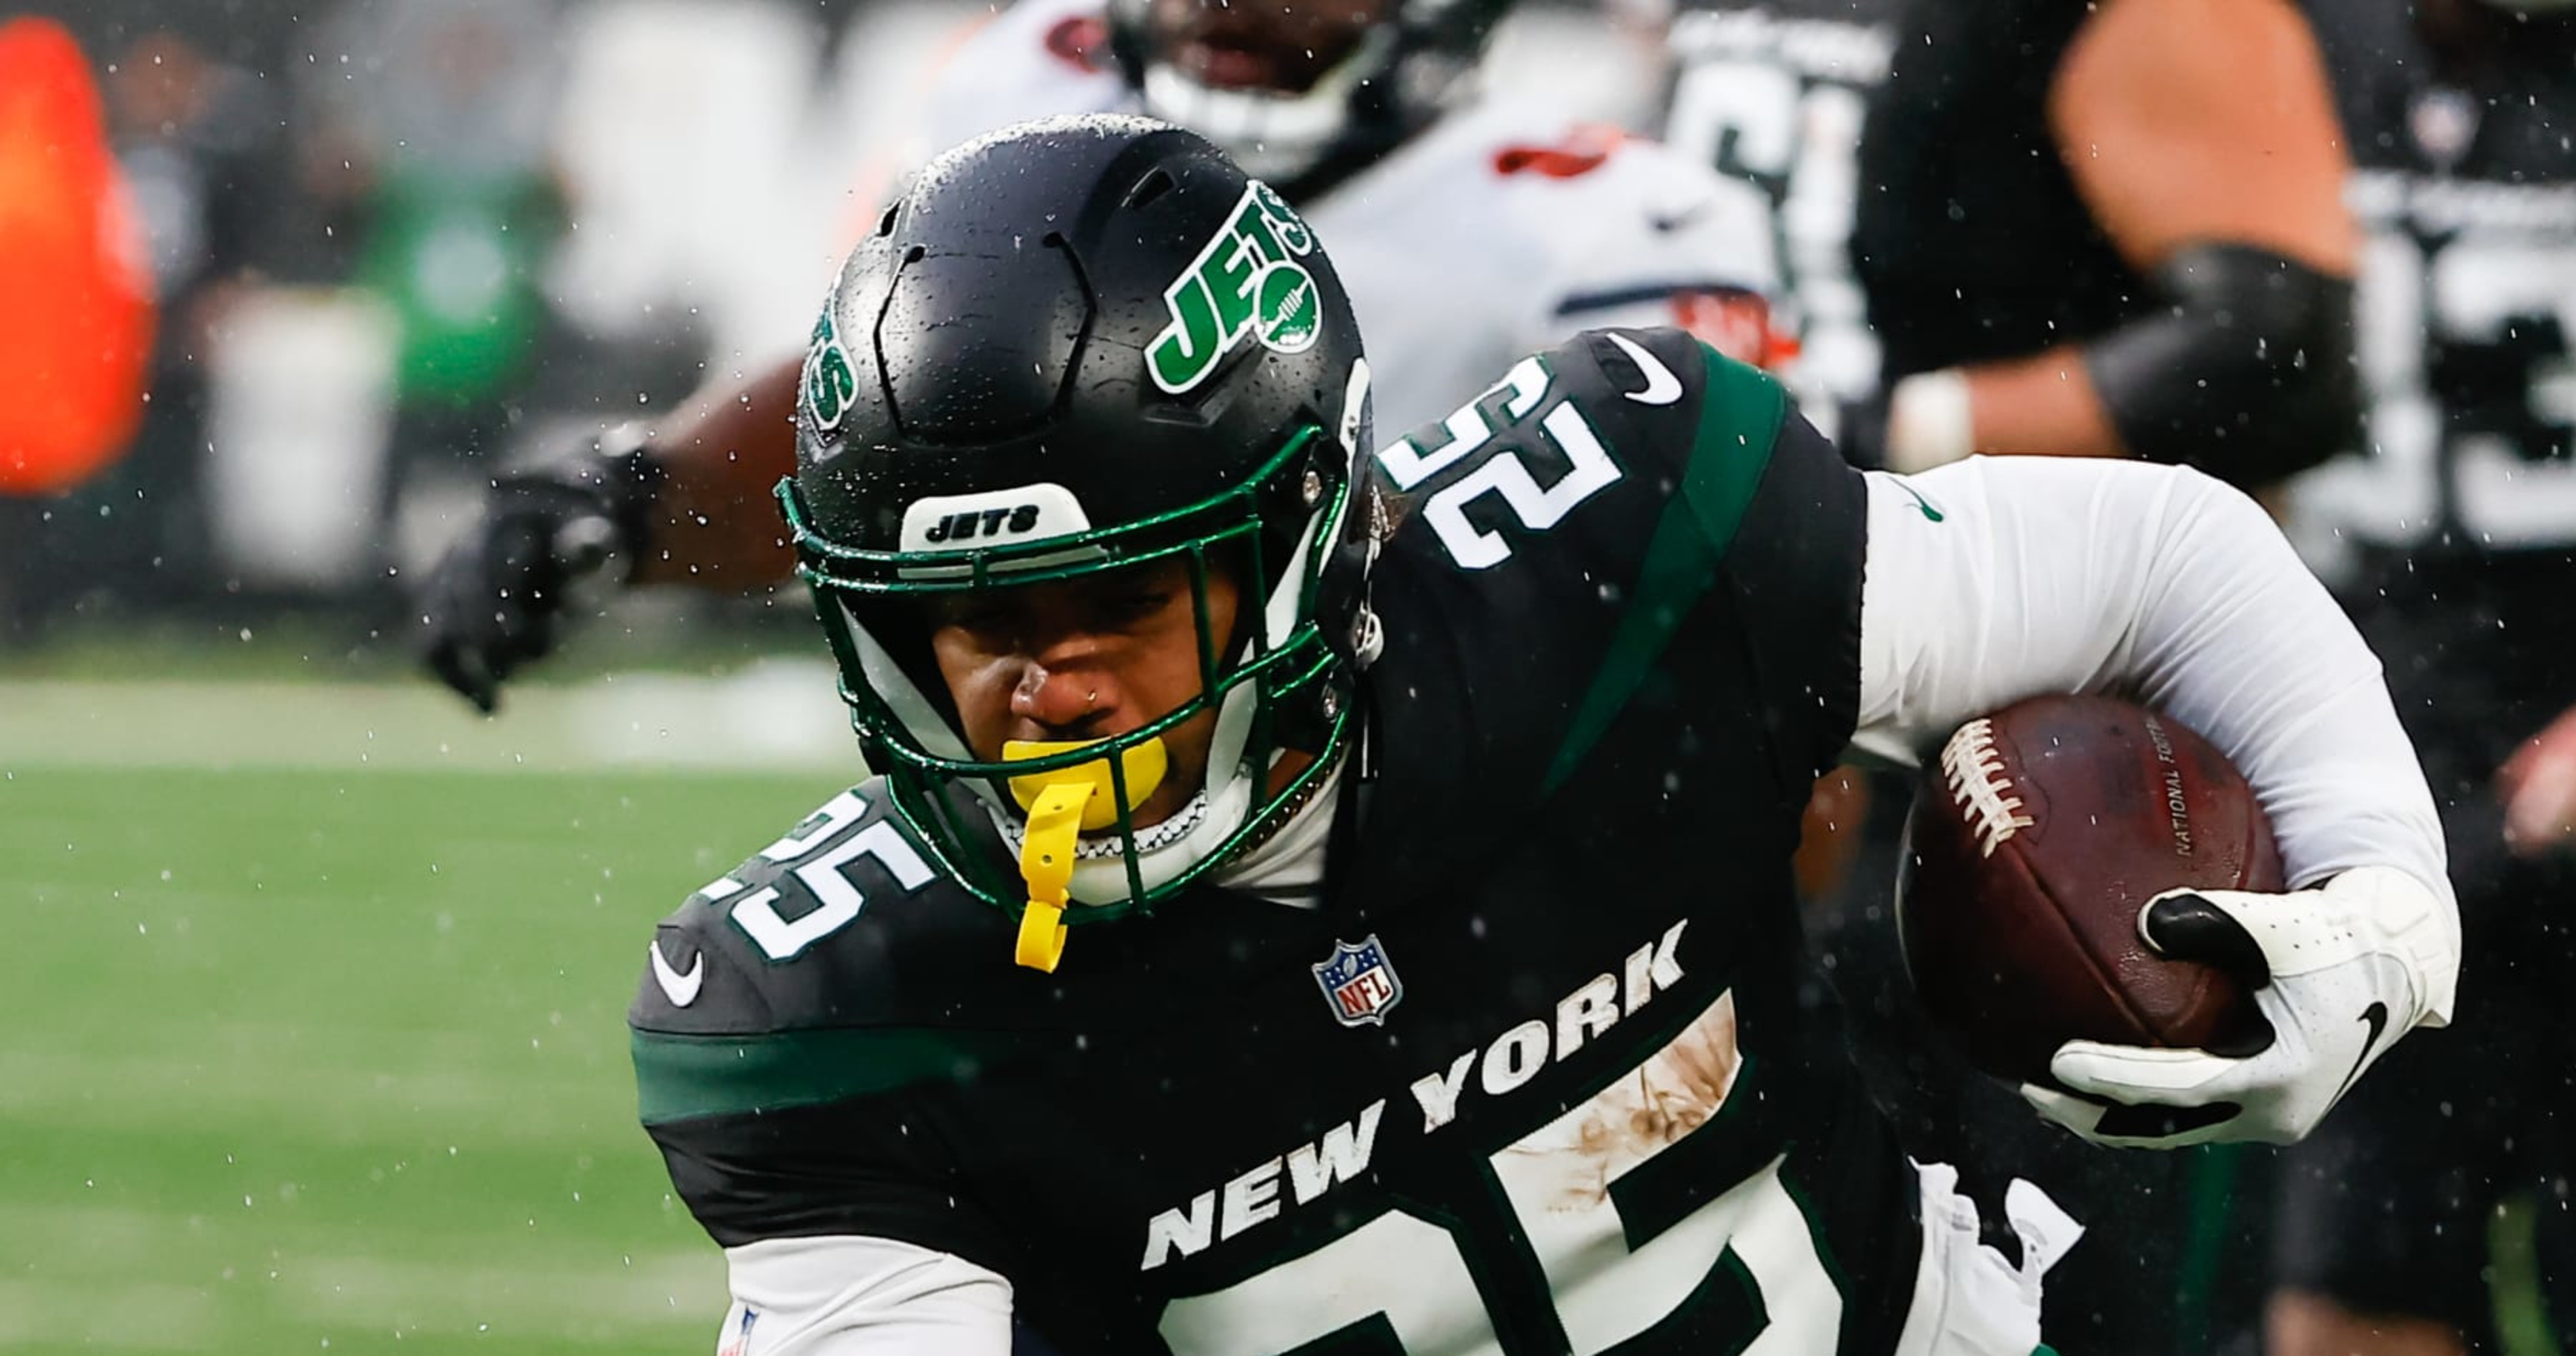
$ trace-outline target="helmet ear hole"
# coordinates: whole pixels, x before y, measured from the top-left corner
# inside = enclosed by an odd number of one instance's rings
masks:
[[[892,234],[900,209],[900,203],[887,206],[874,233],[881,237]]]

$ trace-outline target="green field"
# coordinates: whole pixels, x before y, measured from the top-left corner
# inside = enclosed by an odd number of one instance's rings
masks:
[[[670,1195],[659,1160],[635,1124],[622,1018],[655,919],[825,798],[837,784],[828,773],[492,772],[356,769],[233,771],[14,764],[0,739],[0,893],[11,942],[0,1009],[0,1352],[695,1352],[709,1349],[724,1304],[720,1256]]]

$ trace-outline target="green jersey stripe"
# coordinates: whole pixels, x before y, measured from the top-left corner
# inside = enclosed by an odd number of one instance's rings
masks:
[[[689,1036],[638,1030],[632,1032],[632,1053],[638,1080],[640,1120],[647,1126],[712,1116],[758,1113],[825,1104],[936,1081],[956,1081],[972,1076],[989,1058],[1005,1051],[1009,1037],[883,1029],[821,1029],[734,1036]]]
[[[1613,637],[1606,658],[1584,696],[1547,775],[1545,790],[1551,794],[1572,773],[1637,691],[1692,608],[1711,585],[1767,467],[1788,407],[1785,390],[1761,371],[1725,358],[1703,344],[1704,379],[1698,425],[1686,475],[1655,526],[1628,606]]]

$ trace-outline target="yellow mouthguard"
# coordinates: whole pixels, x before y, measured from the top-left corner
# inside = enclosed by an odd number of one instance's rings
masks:
[[[1014,947],[1017,964],[1051,973],[1060,960],[1069,930],[1062,922],[1080,831],[1108,828],[1119,818],[1109,761],[1104,757],[1057,770],[1008,778],[1011,794],[1027,813],[1020,867],[1030,894]],[[1125,751],[1120,757],[1129,808],[1152,794],[1167,770],[1167,754],[1159,738]],[[1085,742],[1013,741],[1004,744],[1005,761],[1036,759],[1085,747]]]
[[[1113,826],[1117,817],[1109,760],[1103,757],[1052,771],[1011,777],[1008,788],[1023,809],[1035,813],[1043,793],[1056,786],[1080,785],[1093,794],[1089,796],[1079,824],[1082,830],[1096,831]],[[1150,797],[1167,772],[1167,751],[1161,739],[1152,739],[1125,751],[1120,758],[1130,808]],[[1096,741],[1043,741],[1013,740],[1005,742],[1003,756],[1006,762],[1029,761],[1079,750]]]

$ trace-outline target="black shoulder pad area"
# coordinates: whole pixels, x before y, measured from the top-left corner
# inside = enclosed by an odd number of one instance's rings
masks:
[[[1594,566],[1635,557],[1676,491],[1689,490],[1695,519],[1720,553],[1762,473],[1788,407],[1785,393],[1769,376],[1726,359],[1681,330],[1594,330],[1520,361],[1484,392],[1445,419],[1385,445],[1377,455],[1377,471],[1402,505],[1408,525],[1432,536],[1454,565],[1472,571],[1495,570],[1524,555]]]
[[[973,970],[1006,976],[1010,921],[950,882],[890,808],[877,782],[842,793],[751,859],[694,894],[658,928],[629,1017],[645,1119],[823,1102],[912,1081],[957,1061],[925,1044],[959,997],[959,955],[989,955],[996,963]]]
[[[1849,701],[1838,695],[1856,681],[1857,598],[1866,521],[1859,478],[1793,409],[1778,382],[1675,329],[1591,331],[1522,361],[1465,408],[1379,452],[1377,469],[1400,498],[1402,519],[1373,584],[1388,635],[1381,700],[1401,706],[1419,741],[1460,750],[1440,775],[1488,786],[1528,786],[1541,798],[1567,783],[1623,720],[1696,720],[1702,737],[1774,740],[1781,782],[1796,782],[1817,749],[1849,734]],[[1473,693],[1447,720],[1419,693]],[[1757,730],[1719,731],[1713,721],[1759,719]]]

